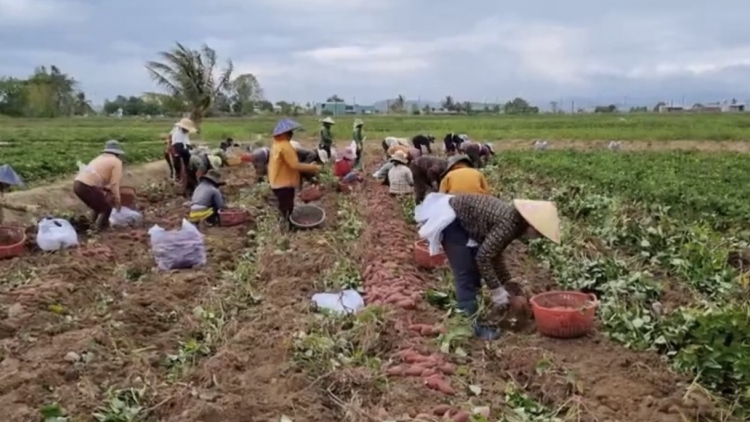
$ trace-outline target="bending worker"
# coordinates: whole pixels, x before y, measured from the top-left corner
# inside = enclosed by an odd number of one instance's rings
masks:
[[[466,194],[452,195],[434,193],[428,195],[424,203],[415,209],[415,217],[418,222],[425,222],[419,231],[420,237],[428,239],[431,254],[438,253],[440,244],[447,257],[454,279],[458,308],[467,315],[475,315],[478,310],[478,297],[483,279],[494,305],[505,307],[512,303],[519,303],[515,298],[511,298],[505,287],[511,280],[511,276],[505,264],[503,253],[511,242],[524,236],[531,238],[543,236],[556,243],[560,244],[560,222],[555,204],[547,201],[514,200],[511,204],[492,196]],[[472,326],[476,336],[486,340],[497,339],[501,333],[474,320]],[[522,295],[520,290],[512,292],[518,297]]]

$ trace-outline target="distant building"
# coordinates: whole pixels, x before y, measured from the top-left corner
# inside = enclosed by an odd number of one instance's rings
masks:
[[[683,112],[685,111],[685,107],[680,105],[675,105],[661,104],[663,105],[659,105],[658,112],[661,113],[666,113]]]
[[[373,114],[377,112],[374,106],[358,105],[357,104],[353,105],[347,104],[343,102],[324,102],[314,104],[314,111],[316,115],[330,114],[335,116],[342,115],[371,114]]]
[[[731,112],[744,112],[745,110],[745,104],[731,104],[726,107],[726,111]]]

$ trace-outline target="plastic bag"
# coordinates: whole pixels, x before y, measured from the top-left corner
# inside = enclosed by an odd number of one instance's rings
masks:
[[[36,239],[37,244],[43,251],[53,251],[79,245],[77,233],[69,221],[62,219],[45,217],[38,222],[38,229]]]
[[[127,226],[131,225],[136,224],[142,220],[142,214],[139,212],[130,208],[123,206],[119,212],[117,210],[113,210],[110,217],[109,221],[112,226]]]
[[[341,313],[355,313],[365,307],[365,305],[362,297],[356,290],[350,289],[335,293],[317,293],[312,296],[312,299],[318,308]]]
[[[193,224],[183,218],[182,227],[178,230],[168,231],[157,225],[152,226],[148,231],[150,238],[152,253],[160,270],[185,269],[202,266],[206,264],[206,255],[203,235],[199,231]]]

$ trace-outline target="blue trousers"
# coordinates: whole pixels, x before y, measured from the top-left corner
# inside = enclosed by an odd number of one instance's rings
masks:
[[[476,302],[479,293],[481,288],[481,276],[478,269],[475,258],[479,247],[468,247],[469,235],[458,220],[455,220],[442,231],[443,236],[442,245],[454,277],[455,289],[458,303]]]

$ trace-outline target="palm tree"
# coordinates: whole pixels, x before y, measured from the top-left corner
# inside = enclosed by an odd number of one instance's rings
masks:
[[[220,71],[217,78],[215,74],[217,65],[216,51],[204,44],[200,50],[190,50],[178,42],[175,47],[169,51],[158,53],[163,61],[148,61],[146,67],[152,79],[181,105],[182,111],[190,111],[190,117],[198,127],[204,115],[212,105],[219,94],[227,89],[230,83],[233,70],[233,63],[229,60],[226,68]]]

